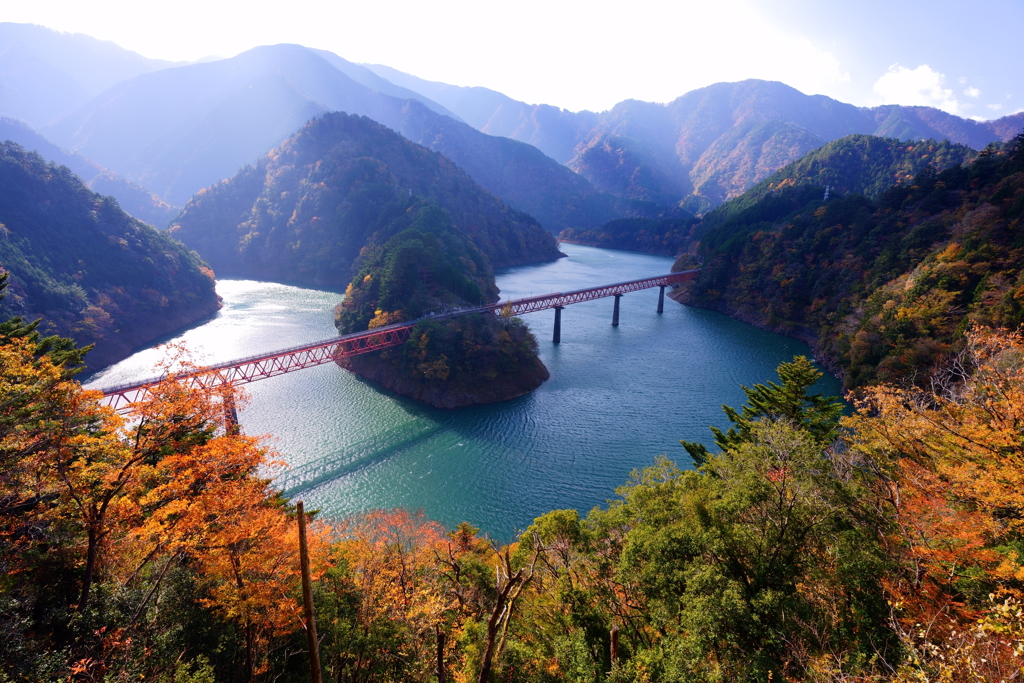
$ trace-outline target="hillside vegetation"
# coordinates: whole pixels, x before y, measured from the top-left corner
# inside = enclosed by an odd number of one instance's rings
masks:
[[[114,199],[91,192],[68,168],[46,163],[41,157],[9,142],[0,143],[0,269],[11,274],[8,295],[0,303],[0,316],[16,315],[30,319],[43,316],[42,331],[71,337],[81,344],[97,345],[89,357],[89,368],[97,369],[128,356],[134,348],[216,311],[219,306],[212,273],[196,254],[174,240],[125,214]]]
[[[692,228],[699,220],[693,217],[656,219],[630,218],[613,220],[597,228],[587,230],[568,228],[559,233],[559,239],[567,242],[607,248],[639,251],[670,256],[677,256],[681,247],[689,242]]]
[[[506,206],[441,155],[416,145],[367,118],[336,113],[316,118],[256,164],[242,169],[235,177],[204,190],[188,203],[170,231],[178,238],[198,251],[221,274],[322,286],[345,287],[352,278],[354,262],[373,237],[406,213],[419,198],[432,200],[450,214],[454,229],[467,236],[493,267],[552,260],[560,256],[552,236],[528,216]]]
[[[823,201],[823,187],[793,184],[732,208],[722,206],[720,219],[702,235],[697,256],[704,261],[700,278],[680,295],[683,302],[717,309],[767,328],[798,336],[814,344],[824,361],[844,376],[847,389],[882,381],[926,380],[933,368],[962,346],[963,333],[972,323],[1013,328],[1024,322],[1024,239],[1020,221],[1024,210],[1024,135],[1018,135],[1004,151],[985,150],[974,162],[939,172],[928,166],[910,181],[890,188],[873,200],[853,193]]]

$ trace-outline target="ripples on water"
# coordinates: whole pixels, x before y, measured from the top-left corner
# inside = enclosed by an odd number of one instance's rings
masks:
[[[534,393],[505,403],[446,411],[392,395],[330,364],[247,385],[250,401],[239,417],[246,433],[268,435],[290,467],[277,481],[311,506],[339,515],[365,508],[417,508],[448,526],[466,520],[504,541],[550,509],[575,508],[583,512],[608,501],[633,469],[649,465],[658,454],[689,464],[679,439],[711,442],[708,425],[726,426],[721,404],[740,405],[745,401],[740,385],[773,380],[777,364],[809,351],[801,342],[758,330],[713,312],[684,307],[666,298],[664,315],[656,315],[657,288],[622,296],[620,327],[611,327],[612,298],[569,306],[562,312],[562,342],[551,344],[553,310],[523,316],[540,342],[540,355],[552,377]],[[249,281],[218,281],[224,307],[215,317],[174,337],[199,353],[202,362],[217,362],[334,336],[331,311],[341,297],[340,293]],[[501,270],[497,279],[503,299],[578,289],[668,273],[670,258],[563,244],[569,257],[550,264]],[[151,375],[161,351],[148,348],[91,378],[90,386],[105,386]],[[840,383],[827,376],[820,390],[837,394]]]

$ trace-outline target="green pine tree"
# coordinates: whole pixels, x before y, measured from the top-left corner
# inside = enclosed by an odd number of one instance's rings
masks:
[[[743,387],[748,403],[739,411],[723,404],[723,410],[733,426],[726,433],[714,426],[710,427],[718,447],[723,451],[734,450],[744,443],[750,443],[753,424],[765,418],[772,420],[784,420],[807,431],[816,441],[827,444],[835,440],[843,405],[836,397],[824,397],[820,394],[809,395],[807,390],[823,376],[806,356],[796,356],[792,362],[780,364],[777,371],[782,383],[755,384],[753,388]],[[710,453],[702,443],[680,441],[698,467],[707,462]]]

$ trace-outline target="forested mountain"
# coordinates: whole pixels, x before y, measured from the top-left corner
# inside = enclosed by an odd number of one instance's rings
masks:
[[[75,86],[58,72],[35,73],[29,80],[39,87],[20,96],[26,105],[65,114],[41,131],[56,142],[153,191],[171,205],[180,205],[201,188],[227,177],[269,150],[319,112],[340,111],[368,116],[425,146],[447,155],[482,185],[518,209],[531,214],[550,230],[594,228],[610,220],[627,216],[656,218],[676,205],[700,214],[741,193],[783,166],[827,142],[851,134],[874,134],[907,140],[946,139],[978,149],[993,141],[1009,139],[1024,123],[1024,113],[989,122],[969,121],[931,108],[892,106],[859,108],[821,96],[808,96],[780,83],[753,80],[712,85],[684,95],[665,105],[628,100],[603,113],[575,112],[519,102],[493,90],[431,82],[379,65],[357,65],[329,52],[290,45],[260,47],[227,60],[167,69],[168,64],[120,51],[121,70],[96,67],[89,88]],[[63,55],[78,38],[34,27],[5,26],[18,35],[9,51],[12,73],[21,69],[20,45],[39,50],[57,39]],[[44,91],[80,93],[58,105],[46,99]],[[95,56],[80,60],[95,65]]]
[[[82,179],[94,192],[115,197],[122,209],[131,215],[158,228],[164,228],[180,209],[165,202],[145,188],[110,171],[88,158],[61,149],[20,121],[6,117],[0,117],[0,141],[8,140],[37,153],[45,159],[53,163],[66,166]]]
[[[214,289],[213,275],[196,255],[176,241],[127,215],[112,198],[93,193],[68,168],[47,163],[38,155],[7,141],[0,143],[0,269],[10,274],[10,284],[0,304],[0,320],[15,314],[27,319],[43,316],[43,331],[71,337],[81,344],[97,344],[86,360],[94,370],[126,357],[136,347],[216,311],[219,305]]]
[[[975,161],[940,171],[927,166],[908,182],[893,187],[873,199],[855,193],[823,199],[823,187],[806,184],[791,184],[731,212],[728,204],[705,218],[719,218],[703,231],[697,256],[704,262],[700,278],[679,295],[683,302],[717,309],[766,328],[800,337],[817,346],[821,359],[843,375],[848,389],[879,381],[926,381],[931,370],[960,345],[965,330],[975,323],[1012,329],[1024,322],[1024,243],[1021,221],[1024,214],[1024,137],[1022,133],[1001,153],[987,148]]]
[[[84,104],[91,98],[118,82],[145,73],[174,66],[173,62],[147,58],[118,46],[110,41],[102,41],[83,34],[66,34],[37,25],[2,22],[0,26],[0,116],[10,116],[26,121],[34,127],[40,127]]]
[[[695,234],[698,238],[703,232],[736,216],[753,206],[769,195],[790,187],[808,185],[829,189],[832,195],[856,193],[875,200],[894,185],[908,182],[927,167],[939,172],[973,160],[978,154],[969,147],[944,140],[938,143],[934,139],[913,142],[867,135],[851,135],[827,144],[780,169],[739,196],[705,215],[702,223]]]
[[[530,217],[505,205],[442,155],[415,144],[366,117],[331,112],[313,120],[254,165],[245,167],[234,177],[201,191],[188,203],[172,229],[173,234],[200,253],[219,273],[314,285],[344,287],[352,278],[352,267],[363,248],[372,241],[381,244],[387,239],[381,236],[398,217],[423,200],[432,200],[450,215],[454,228],[468,236],[493,267],[550,260],[559,256],[553,237]]]
[[[601,115],[601,121],[568,165],[600,188],[622,196],[642,197],[655,192],[700,213],[736,196],[785,165],[829,141],[852,134],[870,134],[904,139],[945,139],[979,149],[991,142],[1010,139],[1024,123],[1024,114],[996,122],[974,122],[925,107],[897,107],[859,108],[822,96],[807,96],[781,83],[752,80],[718,84],[688,93],[666,105],[626,102]]]
[[[240,167],[259,158],[320,112],[339,111],[367,116],[430,148],[445,153],[483,186],[518,209],[529,213],[552,231],[568,225],[597,225],[626,212],[613,197],[600,194],[585,180],[527,144],[484,134],[465,124],[433,111],[418,99],[400,99],[358,83],[318,53],[295,44],[255,48],[230,59],[155,72],[122,82],[43,131],[52,139],[153,190],[171,204],[182,204],[204,187],[233,175]]]

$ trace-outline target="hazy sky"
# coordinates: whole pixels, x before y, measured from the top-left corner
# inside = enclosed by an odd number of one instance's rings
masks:
[[[447,0],[287,0],[0,0],[0,21],[27,22],[106,39],[150,57],[189,61],[210,55],[230,56],[258,45],[290,42],[330,50],[351,61],[385,64],[427,79],[462,85],[484,85],[529,103],[547,103],[574,110],[603,110],[626,98],[666,102],[688,91],[715,82],[759,78],[783,81],[809,94],[820,93],[859,105],[890,103],[932,105],[963,116],[993,118],[1024,109],[1024,49],[1019,37],[1024,29],[1024,0],[710,0],[706,2],[634,0],[571,2],[556,0],[477,1]]]

